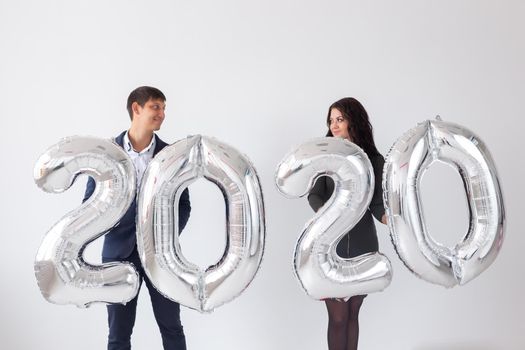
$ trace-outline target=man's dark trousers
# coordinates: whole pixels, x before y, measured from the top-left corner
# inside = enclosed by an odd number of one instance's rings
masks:
[[[168,299],[159,293],[146,275],[143,268],[138,255],[137,249],[134,249],[130,257],[124,260],[132,263],[135,267],[148,288],[155,317],[160,330],[164,349],[182,350],[186,350],[186,343],[182,325],[180,319],[180,309],[179,304]],[[109,330],[108,343],[108,350],[127,350],[131,349],[130,340],[135,320],[138,295],[125,305],[119,304],[113,304],[107,305]],[[108,259],[104,258],[102,262],[119,261],[123,259]]]

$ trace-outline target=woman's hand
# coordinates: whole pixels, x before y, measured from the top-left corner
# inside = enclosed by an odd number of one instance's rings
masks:
[[[381,222],[386,225],[387,225],[387,217],[386,213],[384,214],[383,215],[381,219]]]

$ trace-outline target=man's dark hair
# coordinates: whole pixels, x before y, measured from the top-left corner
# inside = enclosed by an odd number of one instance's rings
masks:
[[[133,102],[137,102],[142,108],[151,98],[155,100],[159,99],[163,101],[167,101],[165,95],[158,89],[153,87],[147,86],[141,86],[132,91],[129,96],[127,102],[127,109],[131,120],[133,120],[133,115],[132,106]]]

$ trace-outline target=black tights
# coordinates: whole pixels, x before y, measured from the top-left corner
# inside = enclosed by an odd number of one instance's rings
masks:
[[[357,350],[359,330],[358,320],[359,310],[366,295],[358,295],[352,297],[346,302],[341,302],[334,299],[329,299],[325,300],[329,316],[328,333],[328,344],[329,350]]]

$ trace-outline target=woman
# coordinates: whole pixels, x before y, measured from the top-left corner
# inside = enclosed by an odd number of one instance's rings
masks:
[[[375,185],[373,197],[369,207],[360,221],[339,242],[336,249],[338,255],[343,258],[351,258],[366,253],[378,251],[378,243],[376,231],[372,216],[386,225],[386,218],[382,196],[382,173],[384,162],[383,156],[378,152],[373,139],[373,130],[366,111],[359,101],[354,98],[344,98],[330,105],[327,118],[328,131],[326,136],[344,138],[360,146],[368,156],[372,164],[375,176]],[[347,302],[331,299],[325,300],[329,318],[328,331],[328,344],[330,350],[357,350],[359,328],[358,323],[358,316],[361,305],[366,295],[352,296]],[[308,197],[310,205],[316,212],[331,196],[335,185],[331,178],[326,176],[318,179]]]

